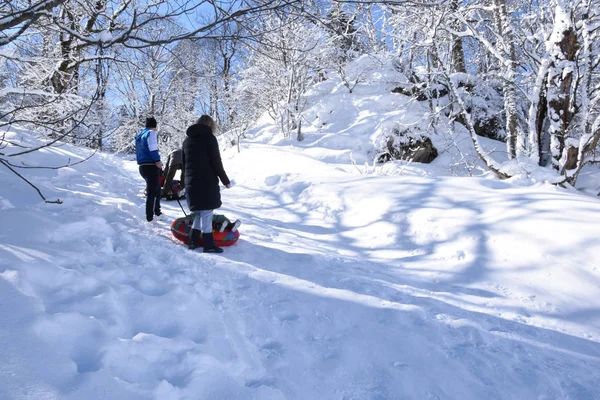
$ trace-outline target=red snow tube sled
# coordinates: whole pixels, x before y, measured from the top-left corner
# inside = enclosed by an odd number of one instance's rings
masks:
[[[194,216],[194,212],[189,215],[174,220],[171,226],[171,231],[174,237],[187,245],[188,240],[191,233]],[[219,246],[219,247],[232,245],[236,243],[240,235],[238,230],[234,231],[226,230],[222,232],[215,230],[216,221],[224,217],[220,215],[213,215],[213,233],[215,245]],[[199,246],[203,246],[203,239],[200,235]]]

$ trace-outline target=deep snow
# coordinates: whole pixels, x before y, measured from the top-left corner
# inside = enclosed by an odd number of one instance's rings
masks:
[[[133,161],[100,152],[85,162],[64,169],[21,169],[51,199],[61,198],[63,205],[43,204],[35,192],[6,169],[0,171],[0,399],[336,399],[345,400],[380,399],[600,399],[600,253],[598,220],[600,179],[597,169],[584,169],[578,185],[588,196],[543,183],[555,179],[551,170],[515,162],[503,165],[519,174],[507,182],[487,177],[464,130],[452,134],[441,114],[434,131],[427,105],[390,92],[402,79],[387,60],[365,57],[356,64],[362,80],[351,95],[335,76],[311,88],[303,115],[304,142],[281,138],[276,126],[264,119],[243,141],[241,153],[223,148],[224,164],[235,186],[223,190],[223,214],[243,220],[240,241],[219,256],[192,252],[170,235],[170,222],[183,214],[177,202],[163,203],[164,216],[149,224],[143,217],[143,182]],[[441,154],[431,165],[397,162],[374,166],[370,161],[390,130],[407,127],[429,134]],[[17,158],[28,165],[55,166],[84,159],[92,152],[64,144]],[[504,144],[481,138],[481,143],[499,163],[507,160]],[[27,147],[39,142],[30,133],[14,129],[7,139]],[[20,150],[11,146],[1,151],[8,155]]]
[[[225,167],[235,186],[222,192],[226,216],[243,219],[240,241],[218,256],[189,251],[169,234],[170,221],[183,214],[176,202],[162,203],[165,214],[151,224],[143,220],[142,180],[133,161],[98,153],[85,163],[58,170],[25,170],[49,199],[62,198],[63,205],[43,204],[32,189],[3,168],[0,172],[0,399],[420,399],[600,399],[600,244],[600,200],[545,184],[524,187],[494,179],[440,176],[438,166],[402,166],[386,176],[351,163],[333,139],[325,146],[326,134],[302,142],[272,140],[264,131],[245,141],[238,155],[232,148],[223,152]],[[32,165],[56,165],[85,158],[89,151],[63,145],[21,158]],[[30,134],[16,130],[8,139],[34,144]]]

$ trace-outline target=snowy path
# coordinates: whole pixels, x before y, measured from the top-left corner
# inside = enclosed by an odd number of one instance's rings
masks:
[[[235,157],[228,153],[224,164],[237,185],[223,193],[225,215],[243,219],[241,240],[220,256],[191,252],[171,237],[168,229],[172,219],[182,214],[176,202],[164,203],[165,215],[151,225],[142,220],[141,182],[135,165],[102,154],[72,170],[46,171],[39,178],[74,192],[54,192],[66,201],[63,206],[41,205],[2,171],[0,181],[11,188],[2,193],[0,251],[0,398],[13,399],[449,399],[600,399],[600,270],[599,226],[591,218],[600,214],[600,201],[550,188],[518,188],[506,183],[481,179],[363,176],[350,173],[345,166],[326,164],[290,148],[253,145]]]

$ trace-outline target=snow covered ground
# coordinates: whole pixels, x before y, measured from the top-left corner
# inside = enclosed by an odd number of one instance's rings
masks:
[[[524,187],[492,179],[440,176],[414,164],[395,176],[362,173],[346,159],[336,163],[340,150],[308,140],[301,145],[291,141],[272,145],[263,137],[245,141],[242,152],[224,151],[224,166],[235,184],[223,193],[225,215],[243,220],[240,241],[218,256],[189,251],[170,235],[170,222],[183,214],[176,202],[163,203],[164,216],[149,224],[143,219],[143,183],[134,162],[99,153],[83,164],[57,170],[23,170],[49,199],[61,198],[63,205],[43,204],[32,189],[3,168],[0,177],[0,399],[340,399],[516,399],[600,399],[600,200],[547,185]],[[20,159],[33,165],[56,165],[85,158],[90,152],[63,144]],[[8,139],[34,144],[30,135],[16,131]]]

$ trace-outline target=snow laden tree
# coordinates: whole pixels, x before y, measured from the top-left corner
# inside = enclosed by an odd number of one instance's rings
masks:
[[[107,15],[114,3],[102,0],[92,3],[66,1],[59,2],[53,10],[49,10],[22,24],[26,29],[19,37],[13,40],[10,47],[18,57],[13,59],[21,77],[18,87],[13,89],[4,113],[12,123],[21,123],[45,132],[52,138],[65,139],[102,148],[105,123],[110,117],[106,99],[109,62],[114,60],[113,51],[103,45],[112,38],[107,30],[109,26],[115,26],[120,14]]]
[[[113,150],[121,152],[130,152],[134,150],[133,139],[146,117],[154,116],[159,124],[159,148],[165,153],[181,146],[187,127],[192,124],[196,117],[195,105],[200,95],[199,78],[201,74],[199,63],[200,51],[198,44],[190,41],[182,41],[175,44],[169,44],[141,49],[131,49],[127,51],[127,58],[131,61],[119,63],[114,79],[115,89],[119,94],[119,102],[123,104],[120,122],[111,139]]]
[[[503,2],[495,1],[492,9],[495,44],[481,32],[491,27],[484,24],[486,11],[464,8],[457,14],[466,28],[464,32],[452,32],[458,36],[466,36],[476,39],[495,59],[503,83],[504,109],[507,121],[507,146],[508,158],[530,159],[539,166],[552,165],[563,177],[563,182],[574,183],[578,173],[595,150],[599,134],[595,127],[598,104],[593,100],[597,94],[598,61],[593,59],[598,51],[598,37],[596,33],[598,21],[598,8],[591,1],[571,2],[567,3],[560,0],[551,0],[533,8],[518,3],[510,13]],[[521,112],[517,104],[529,102],[528,112]],[[515,16],[526,23],[516,24]]]
[[[201,78],[205,73],[201,64],[202,57],[201,44],[195,41],[185,40],[176,44],[170,53],[172,62],[169,66],[164,85],[165,94],[161,117],[162,118],[160,136],[165,150],[170,151],[181,147],[188,127],[195,122],[199,114],[197,105],[199,97],[203,95],[201,84]]]
[[[96,90],[87,90],[89,96],[81,95],[79,88],[80,81],[85,80],[85,74],[90,73],[96,65],[91,59],[99,60],[95,54],[86,54],[82,48],[77,52],[71,52],[64,35],[51,29],[36,29],[32,28],[9,45],[3,56],[8,60],[14,77],[11,81],[11,86],[5,86],[0,94],[1,112],[0,125],[17,124],[41,131],[54,139],[74,139],[82,126],[83,118],[89,113],[91,105],[100,95],[101,86]],[[39,18],[38,22],[48,22],[48,18]],[[86,60],[90,61],[80,71]],[[64,54],[68,54],[68,60],[65,60]]]
[[[349,63],[361,54],[361,49],[358,32],[355,26],[356,19],[356,15],[350,15],[350,11],[344,11],[338,3],[334,3],[333,7],[328,13],[326,18],[323,22],[326,34],[326,41],[321,52],[320,67],[324,69],[329,68],[334,70],[340,77],[345,86],[351,94],[353,89],[360,81],[362,77],[361,71],[350,71],[348,68]]]
[[[227,104],[232,113],[232,123],[228,125],[222,131],[231,146],[237,146],[238,152],[241,151],[240,144],[247,131],[253,126],[265,111],[256,100],[253,80],[232,80],[231,95]]]
[[[113,138],[114,148],[120,151],[133,151],[132,132],[147,115],[155,116],[159,123],[159,135],[161,151],[170,151],[181,146],[187,129],[201,114],[208,114],[214,117],[220,132],[226,131],[233,123],[233,114],[231,95],[231,86],[234,58],[238,46],[235,39],[206,39],[201,42],[186,40],[175,43],[141,49],[128,49],[129,56],[122,55],[121,58],[129,58],[131,62],[121,62],[114,80],[116,89],[120,94],[120,100],[124,105],[124,114],[123,119]]]
[[[357,35],[356,39],[360,53],[368,53],[372,54],[387,53],[390,49],[391,38],[387,37],[386,33],[389,27],[388,21],[389,13],[381,9],[381,7],[375,4],[357,4],[355,10],[351,14],[355,18],[353,24],[356,29]]]
[[[87,81],[83,86],[81,91],[85,97],[94,99],[87,116],[83,122],[77,136],[82,136],[78,143],[90,148],[102,150],[105,148],[106,140],[111,134],[116,127],[115,111],[116,111],[107,95],[113,63],[102,58],[98,58],[90,69],[84,76]],[[86,93],[84,88],[91,92]]]
[[[240,88],[249,91],[255,99],[254,107],[263,112],[267,112],[278,123],[284,137],[290,137],[295,130],[298,141],[303,139],[301,131],[302,113],[305,106],[304,95],[311,84],[316,82],[318,62],[322,43],[323,31],[310,21],[294,14],[281,12],[272,14],[262,19],[253,29],[265,32],[260,38],[260,45],[250,47],[245,63],[245,67],[240,73],[243,84]]]
[[[515,160],[521,169],[531,161],[540,166],[552,166],[563,177],[557,181],[573,183],[582,167],[592,161],[598,139],[597,119],[598,111],[598,3],[593,1],[564,2],[560,0],[551,0],[534,4],[493,0],[490,4],[452,2],[428,4],[382,2],[393,11],[389,20],[402,27],[406,39],[394,41],[409,49],[400,53],[399,68],[419,87],[422,75],[415,72],[426,68],[428,76],[441,76],[451,96],[452,102],[460,115],[458,119],[470,133],[477,151],[484,163],[500,177],[509,177],[515,172],[510,160]],[[480,88],[498,81],[503,104],[502,110],[507,148],[506,161],[491,157],[478,145],[477,110],[469,104]],[[489,91],[485,98],[495,97],[495,90]],[[405,94],[414,93],[412,88],[403,88]],[[456,48],[459,39],[462,55]],[[460,60],[464,56],[464,65]]]
[[[396,69],[406,77],[406,81],[396,87],[395,91],[415,98],[416,101],[427,101],[445,96],[448,92],[445,80],[439,75],[444,66],[448,66],[455,71],[464,71],[464,61],[456,57],[457,52],[449,50],[456,47],[456,39],[447,31],[441,28],[446,24],[456,25],[456,20],[448,17],[453,3],[435,3],[424,6],[416,6],[411,3],[403,3],[388,4],[383,11],[387,14],[385,21],[386,33],[389,37],[392,45],[390,50],[397,55],[394,65]]]
[[[547,103],[548,133],[550,140],[550,149],[553,164],[569,182],[574,182],[582,167],[590,161],[600,137],[599,100],[600,85],[598,79],[599,73],[597,56],[600,49],[597,32],[600,21],[598,10],[591,2],[565,3],[557,1],[554,6],[554,26],[546,46],[544,58],[538,74],[542,78],[536,90],[545,90]],[[539,152],[536,137],[532,136],[531,151],[534,158]]]
[[[508,158],[513,160],[517,155],[517,151],[520,155],[524,155],[523,140],[517,139],[523,136],[520,126],[518,112],[517,108],[516,83],[517,76],[516,71],[517,65],[513,22],[510,17],[507,7],[507,0],[493,0],[493,17],[498,38],[495,46],[496,54],[498,58],[503,85],[504,107],[506,122],[506,138]],[[517,140],[521,145],[517,150]]]
[[[443,99],[449,95],[448,83],[444,78],[443,71],[447,67],[454,71],[460,71],[464,82],[460,84],[462,88],[472,90],[474,80],[468,78],[464,71],[464,60],[456,58],[456,37],[439,27],[446,23],[456,25],[456,20],[448,17],[453,4],[439,3],[417,6],[413,3],[388,2],[381,10],[384,33],[388,36],[389,51],[395,55],[392,64],[399,73],[399,79],[391,91],[411,97],[413,102],[425,102],[429,108],[428,125],[422,124],[418,127],[399,127],[390,130],[383,135],[382,146],[376,150],[382,150],[379,160],[393,158],[405,158],[412,159],[416,149],[426,155],[423,159],[429,162],[437,153],[429,137],[439,132],[440,118],[445,117],[462,122],[461,115]],[[481,102],[472,102],[466,105],[468,109],[481,108]],[[460,47],[462,52],[462,40]]]
[[[9,62],[0,64],[8,67],[0,72],[5,77],[12,74],[18,79],[2,79],[0,90],[0,128],[16,124],[26,125],[48,134],[50,141],[43,146],[50,146],[63,139],[81,140],[81,134],[94,133],[84,141],[95,147],[104,147],[104,128],[111,114],[106,108],[111,87],[106,85],[111,69],[99,64],[98,60],[119,62],[114,55],[124,48],[146,49],[190,39],[203,40],[216,37],[214,30],[222,24],[252,18],[300,3],[296,0],[256,1],[241,2],[233,1],[183,1],[145,0],[133,2],[129,0],[60,0],[28,1],[16,0],[0,6],[0,58]],[[156,26],[168,26],[181,28],[174,30],[164,30],[162,36],[153,35]],[[0,162],[14,172],[16,164],[0,154]],[[119,107],[117,115],[126,115],[124,107]],[[0,148],[4,145],[4,136],[0,136]],[[24,152],[9,155],[15,159]],[[200,14],[204,16],[201,22],[196,17]],[[23,151],[38,151],[38,147]]]
[[[203,41],[201,48],[202,54],[200,60],[204,74],[202,78],[202,85],[208,97],[201,102],[206,104],[201,107],[204,111],[213,117],[220,132],[225,132],[233,128],[236,123],[235,119],[236,111],[234,104],[236,100],[232,98],[232,89],[239,64],[240,55],[244,51],[241,37],[244,33],[241,24],[232,23],[222,25],[218,30],[220,38]]]
[[[532,3],[497,0],[466,2],[450,0],[442,2],[422,2],[395,0],[367,1],[349,1],[337,0],[337,4],[356,4],[370,7],[372,19],[374,4],[378,7],[376,14],[382,16],[379,28],[388,39],[386,48],[399,54],[394,66],[408,79],[393,90],[412,97],[417,101],[429,101],[432,127],[438,126],[438,118],[444,115],[464,126],[470,134],[479,156],[488,167],[501,177],[507,177],[514,173],[516,164],[522,166],[532,162],[540,166],[552,166],[567,181],[573,183],[580,169],[594,152],[597,144],[595,127],[598,104],[596,98],[598,91],[598,5],[596,0],[580,0],[566,3],[561,0],[548,0]],[[506,140],[506,157],[490,156],[479,144],[479,135]],[[367,18],[363,31],[368,33],[369,43],[379,43]],[[451,99],[449,105],[442,99],[447,96]]]
[[[9,3],[5,2],[0,8],[0,47],[4,46],[13,42],[37,23],[39,19],[45,16],[55,8],[67,0],[40,0],[34,1],[14,0]]]

